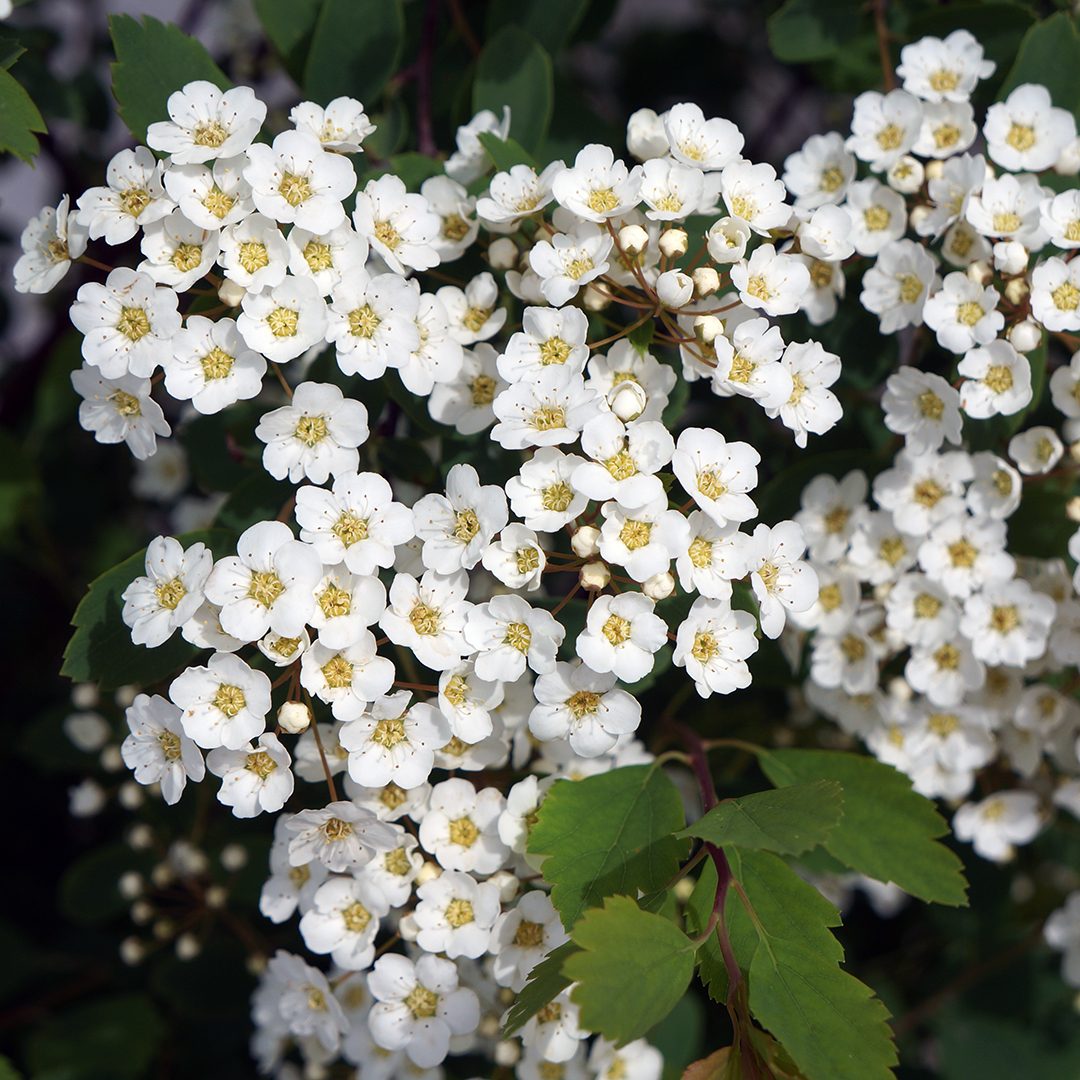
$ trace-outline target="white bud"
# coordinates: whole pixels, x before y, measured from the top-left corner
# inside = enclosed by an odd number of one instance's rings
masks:
[[[150,877],[151,881],[155,887],[162,888],[170,884],[174,881],[176,876],[172,867],[167,863],[162,862],[155,866],[151,872]]]
[[[1069,444],[1068,451],[1071,459],[1076,463],[1080,463],[1080,442],[1074,442]]]
[[[124,763],[118,745],[110,745],[103,750],[100,756],[99,761],[103,769],[108,772],[113,773],[121,771],[124,767]]]
[[[96,685],[89,683],[81,683],[73,685],[71,696],[72,704],[79,709],[91,709],[98,704],[99,694]]]
[[[153,924],[151,928],[152,935],[159,941],[166,941],[172,937],[176,931],[176,926],[174,921],[169,918],[162,918]]]
[[[155,910],[151,904],[144,900],[137,900],[131,907],[130,912],[130,916],[133,922],[137,925],[145,925],[149,923],[154,916]]]
[[[656,291],[659,299],[667,308],[681,308],[693,298],[694,282],[690,276],[678,270],[669,270],[659,275],[656,284]]]
[[[503,1067],[513,1067],[521,1059],[521,1045],[515,1040],[501,1040],[494,1047],[494,1060],[497,1065]]]
[[[222,283],[218,290],[218,296],[221,302],[226,305],[234,308],[240,306],[243,299],[246,294],[246,290],[239,284],[229,279],[225,279]]]
[[[510,903],[517,894],[520,884],[516,875],[503,869],[493,874],[487,879],[488,883],[496,885],[499,891],[500,902],[504,904]]]
[[[1012,326],[1007,333],[1008,340],[1019,353],[1027,353],[1038,347],[1042,339],[1042,330],[1036,323],[1030,320],[1024,320]]]
[[[913,698],[913,690],[907,680],[900,676],[896,676],[889,681],[886,687],[887,692],[895,701],[907,703]]]
[[[143,804],[145,797],[143,789],[136,782],[130,781],[122,784],[118,792],[118,800],[121,806],[128,810],[136,810]]]
[[[143,878],[137,871],[130,871],[121,875],[118,881],[118,890],[123,898],[129,900],[133,900],[139,896],[143,890]]]
[[[993,245],[993,257],[994,267],[1003,275],[1012,276],[1022,273],[1027,267],[1029,254],[1024,245],[1017,241],[999,241]]]
[[[200,941],[193,933],[185,932],[177,937],[174,947],[176,955],[181,961],[188,961],[194,959],[201,951],[202,947]]]
[[[723,334],[724,324],[720,318],[714,315],[703,315],[696,318],[693,324],[693,328],[696,339],[704,345],[711,345],[715,339]]]
[[[423,864],[420,869],[415,880],[418,886],[435,879],[441,876],[442,870],[437,864],[427,859]]]
[[[944,162],[941,160],[933,160],[926,163],[924,167],[925,175],[927,181],[942,178],[944,170]]]
[[[223,868],[231,872],[239,871],[248,863],[248,852],[242,845],[233,843],[222,848],[219,858]]]
[[[119,954],[122,962],[129,966],[136,966],[144,959],[146,952],[144,945],[138,938],[132,937],[127,937],[120,943]]]
[[[593,557],[599,550],[600,530],[590,525],[586,525],[577,529],[571,538],[571,547],[575,555],[582,559]]]
[[[694,285],[694,296],[700,299],[715,294],[720,286],[719,274],[713,267],[703,266],[695,269],[691,274]]]
[[[913,207],[910,212],[909,217],[910,224],[913,229],[918,231],[923,222],[928,218],[931,211],[929,206],[920,204]]]
[[[599,560],[587,564],[581,569],[580,580],[583,587],[588,590],[603,590],[611,580],[611,574],[607,564]]]
[[[675,258],[685,254],[688,249],[688,236],[684,229],[677,228],[670,228],[661,234],[659,241],[660,252],[667,258]]]
[[[488,1039],[494,1039],[500,1034],[501,1028],[498,1016],[489,1013],[482,1017],[477,1029],[477,1033],[483,1038]]]
[[[743,258],[751,233],[749,225],[741,219],[730,217],[722,217],[712,224],[706,234],[707,249],[711,259],[720,264],[728,264],[737,262]]]
[[[611,295],[605,290],[590,282],[585,288],[583,294],[583,305],[586,310],[596,312],[606,309],[611,303]]]
[[[983,260],[975,260],[968,265],[966,269],[966,274],[969,279],[976,284],[985,286],[990,283],[993,277],[993,270],[987,261]]]
[[[91,712],[79,712],[67,716],[63,723],[63,729],[68,738],[77,749],[87,753],[97,752],[105,746],[110,733],[109,725],[99,714]]]
[[[300,734],[309,728],[312,718],[310,708],[302,702],[288,701],[280,706],[277,715],[278,725],[286,732],[290,734]]]
[[[675,586],[674,577],[668,572],[663,572],[652,576],[645,581],[642,587],[642,592],[654,601],[659,601],[665,599],[673,593]]]
[[[224,886],[217,884],[210,886],[205,893],[204,900],[207,907],[213,909],[220,909],[225,907],[228,899],[228,891]]]
[[[623,423],[628,423],[638,418],[644,411],[648,403],[648,396],[642,385],[629,379],[613,386],[608,392],[607,401],[612,411]]]
[[[1054,167],[1054,171],[1061,175],[1074,176],[1080,173],[1080,138],[1073,138],[1062,151]]]
[[[252,953],[247,956],[245,963],[246,970],[253,976],[257,977],[261,976],[266,969],[268,964],[267,957],[260,953]]]
[[[149,825],[142,823],[138,823],[132,827],[127,837],[127,843],[134,850],[145,850],[151,847],[153,843],[153,833]]]
[[[674,892],[676,899],[683,903],[688,902],[695,888],[695,881],[689,877],[683,877],[676,882],[672,890]]]
[[[625,225],[618,233],[619,246],[625,254],[633,256],[639,255],[647,249],[649,242],[649,234],[641,225]]]
[[[662,120],[656,112],[649,108],[642,108],[634,112],[628,119],[626,141],[629,152],[640,161],[665,156],[669,150],[669,145]]]
[[[1080,523],[1080,496],[1073,496],[1066,504],[1066,515],[1071,521]],[[1070,447],[1070,454],[1072,454],[1072,450],[1074,443]]]
[[[139,688],[131,685],[126,685],[118,688],[114,694],[114,702],[122,709],[126,709],[132,704],[139,691]]]
[[[400,919],[398,925],[398,932],[404,941],[411,942],[416,940],[419,930],[414,917],[411,913],[403,915]]]
[[[517,265],[519,254],[518,247],[510,237],[500,237],[491,242],[487,250],[487,259],[492,268],[499,271],[511,270]]]
[[[924,165],[915,158],[909,155],[903,155],[887,170],[886,177],[888,185],[901,194],[912,194],[918,191],[924,181],[925,173]]]

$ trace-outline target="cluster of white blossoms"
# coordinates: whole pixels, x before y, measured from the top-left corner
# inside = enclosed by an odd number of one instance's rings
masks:
[[[1026,411],[1041,383],[1027,357],[1052,333],[1067,344],[1080,319],[1080,190],[1055,194],[1036,174],[1080,171],[1076,123],[1040,86],[1019,86],[977,126],[969,95],[994,69],[969,33],[904,48],[900,89],[858,97],[850,135],[814,135],[776,171],[743,158],[739,128],[690,104],[633,114],[628,129],[629,165],[598,144],[540,171],[522,163],[482,180],[510,119],[483,112],[459,132],[457,152],[413,194],[391,173],[358,185],[355,158],[373,127],[356,100],[296,106],[292,129],[258,142],[267,111],[250,90],[191,83],[168,100],[169,117],[109,164],[106,182],[30,223],[15,276],[21,291],[49,291],[79,258],[108,275],[80,288],[70,316],[82,335],[81,425],[146,460],[176,425],[249,399],[266,406],[254,430],[268,474],[297,486],[277,517],[246,529],[232,555],[158,536],[122,599],[133,642],[154,649],[178,633],[204,657],[129,709],[124,762],[170,804],[207,775],[237,818],[279,813],[261,910],[274,923],[295,917],[309,959],[281,952],[270,961],[253,1006],[260,1068],[273,1073],[293,1048],[316,1067],[344,1057],[365,1079],[436,1070],[448,1053],[485,1053],[526,1079],[658,1078],[660,1056],[646,1045],[589,1044],[568,989],[506,1041],[499,1020],[537,962],[568,936],[524,847],[550,785],[652,758],[641,739],[637,685],[674,663],[703,698],[747,688],[760,634],[808,657],[807,700],[932,795],[960,801],[976,791],[978,772],[1002,755],[1019,781],[957,811],[955,831],[998,860],[1039,832],[1053,801],[1080,814],[1079,712],[1061,672],[1080,664],[1080,604],[1064,561],[1019,561],[1007,552],[1007,523],[1025,487],[1074,466],[1064,447],[1080,438],[1080,353],[1048,380],[1064,426],[1019,430],[999,453],[964,450],[963,422]],[[787,341],[776,319],[801,312],[816,326],[835,315],[852,268],[861,272],[860,304],[913,344],[883,390],[884,423],[905,445],[882,474],[816,478],[794,521],[756,525],[759,449],[671,414],[676,383],[705,381],[717,397],[752,399],[800,448],[838,423],[840,359],[813,341]],[[441,489],[426,494],[377,471],[369,447],[408,418],[370,415],[357,378],[398,380],[442,426],[497,444],[446,471]],[[143,257],[132,270],[86,257],[87,242],[137,243]],[[957,361],[954,379],[919,368],[924,326]],[[310,364],[331,346],[343,380],[305,381]],[[465,281],[438,270],[470,253],[488,267]],[[684,223],[709,219],[695,255]],[[1071,778],[1054,791],[1043,759]]]

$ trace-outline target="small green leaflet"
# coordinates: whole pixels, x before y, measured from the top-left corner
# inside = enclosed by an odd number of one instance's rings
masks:
[[[496,170],[501,172],[508,171],[515,165],[523,164],[537,169],[537,164],[534,158],[513,138],[502,139],[490,132],[479,132],[478,138],[494,164]]]
[[[22,86],[8,70],[0,68],[0,153],[13,153],[28,164],[38,152],[39,146],[35,133],[45,133],[46,127],[38,108]]]
[[[516,1032],[530,1019],[570,984],[571,980],[562,973],[563,963],[568,956],[579,951],[579,947],[571,941],[558,946],[532,969],[525,987],[517,995],[505,1018],[504,1036],[508,1037]]]
[[[621,1045],[643,1036],[671,1011],[684,994],[694,971],[695,945],[665,917],[642,911],[630,897],[614,896],[607,899],[602,908],[589,909],[572,930],[573,941],[583,950],[570,955],[563,964],[564,973],[577,984],[571,992],[571,999],[580,1006],[581,1025]]]
[[[148,125],[168,119],[166,104],[170,95],[192,81],[205,80],[227,89],[231,84],[202,44],[176,27],[146,16],[140,21],[129,15],[115,15],[110,18],[109,25],[117,60],[112,66],[113,91],[123,119],[137,141],[144,142]]]
[[[551,119],[554,95],[552,61],[546,50],[527,32],[514,25],[506,25],[488,39],[478,61],[473,89],[473,112],[489,109],[501,120],[504,106],[509,106],[511,114],[511,134],[527,151],[535,151],[547,133]]]
[[[760,752],[758,760],[767,777],[780,788],[824,778],[839,781],[844,793],[844,816],[823,844],[829,853],[849,867],[883,882],[891,882],[922,900],[956,906],[967,905],[966,886],[959,858],[936,839],[948,833],[948,826],[928,799],[913,791],[909,779],[894,769],[870,757],[835,751],[792,749]]]
[[[556,783],[543,801],[528,843],[528,854],[549,856],[543,867],[545,879],[553,885],[551,898],[567,929],[573,926],[586,908],[596,906],[608,895],[658,891],[674,874],[689,844],[673,834],[685,824],[682,802],[673,784],[658,767],[647,765],[621,767],[586,779]]]
[[[818,780],[813,782],[750,795],[722,802],[678,835],[697,837],[721,846],[731,844],[741,847],[772,851],[778,854],[797,855],[825,842],[843,814],[843,788],[833,780]]]
[[[1024,35],[1014,64],[999,94],[1002,101],[1017,86],[1027,83],[1043,84],[1050,93],[1054,105],[1063,108],[1076,115],[1080,114],[1080,83],[1075,76],[1080,64],[1080,36],[1075,19],[1067,12],[1059,12],[1044,20],[1035,22]]]

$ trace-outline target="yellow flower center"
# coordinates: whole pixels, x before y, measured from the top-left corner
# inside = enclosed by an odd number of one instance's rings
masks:
[[[303,416],[298,420],[293,436],[310,449],[328,436],[327,422],[323,416]]]
[[[188,591],[180,578],[175,578],[169,581],[159,585],[155,589],[155,595],[159,605],[163,608],[169,610],[175,610]]]
[[[351,594],[346,590],[330,583],[317,597],[317,601],[326,618],[333,618],[347,616],[351,613]]]
[[[508,623],[504,643],[510,646],[523,654],[527,653],[531,645],[531,631],[528,625],[522,622]]]
[[[193,141],[196,145],[214,149],[220,148],[229,136],[228,132],[218,121],[209,121],[196,126],[193,133]]]
[[[146,189],[136,186],[127,188],[120,196],[120,206],[124,213],[136,218],[144,211],[151,201],[151,196]]]
[[[230,720],[238,715],[246,706],[246,699],[242,689],[234,685],[222,683],[218,686],[211,704]]]
[[[574,720],[579,721],[585,716],[595,714],[598,710],[602,699],[600,694],[595,692],[582,690],[577,691],[568,698],[565,704]]]
[[[518,947],[528,949],[538,949],[544,944],[544,928],[542,924],[526,920],[522,920],[519,924],[513,939],[513,944]]]
[[[635,551],[650,544],[652,523],[628,518],[624,523],[620,531],[619,538],[629,551]]]
[[[573,499],[573,492],[569,484],[564,481],[557,481],[556,483],[549,485],[542,490],[541,497],[542,504],[546,510],[561,513],[566,511]]]
[[[109,396],[108,400],[112,403],[116,411],[122,416],[141,416],[141,404],[135,396],[122,390],[118,390]]]
[[[697,568],[701,569],[711,566],[714,546],[712,542],[698,535],[690,544],[688,553],[691,563]]]
[[[309,180],[303,176],[285,172],[282,177],[278,187],[278,192],[293,209],[299,206],[311,197],[313,193]]]
[[[137,342],[151,332],[151,326],[148,315],[143,308],[135,307],[123,307],[115,328],[132,342]]]
[[[200,362],[204,378],[209,381],[226,378],[231,373],[235,358],[218,346],[214,346],[211,350],[202,357]]]
[[[993,365],[988,370],[982,381],[992,392],[998,394],[1006,392],[1013,387],[1014,381],[1011,367],[1004,365]]]
[[[267,324],[273,335],[278,338],[292,337],[296,335],[298,326],[298,311],[289,308],[279,307],[269,313],[266,319]]]
[[[277,764],[268,752],[263,750],[248,754],[244,767],[246,771],[250,771],[264,781],[277,769]]]
[[[455,898],[448,905],[444,913],[447,921],[451,927],[456,928],[472,923],[475,919],[471,902],[465,899]]]
[[[259,241],[247,241],[240,244],[238,251],[238,260],[242,268],[249,274],[253,274],[269,265],[269,254],[265,244]]]
[[[1030,149],[1036,144],[1036,134],[1033,126],[1021,124],[1014,121],[1011,125],[1005,140],[1009,146],[1021,153]]]
[[[413,607],[410,613],[410,621],[416,633],[421,636],[430,636],[438,633],[440,624],[440,615],[439,611],[430,607],[423,603],[418,601]]]
[[[339,653],[325,663],[321,669],[328,686],[332,689],[343,689],[351,686],[353,677],[354,665]]]
[[[285,586],[275,571],[258,571],[252,573],[247,596],[265,607],[270,607],[282,594],[285,590]]]
[[[344,511],[332,527],[331,530],[338,538],[345,547],[349,547],[358,542],[368,539],[369,534],[368,527],[368,521],[357,517],[349,511]]]
[[[467,848],[471,847],[479,837],[480,831],[470,817],[464,816],[449,822],[449,839],[453,844]]]
[[[607,213],[617,208],[619,204],[617,197],[611,188],[601,188],[590,191],[587,203],[590,209],[599,214]]]
[[[200,264],[202,260],[202,245],[191,243],[180,243],[175,249],[170,262],[178,271],[186,273],[195,270]]]
[[[631,633],[631,625],[628,619],[612,613],[602,627],[602,633],[612,645],[617,647],[629,640]]]
[[[333,267],[332,250],[328,244],[313,239],[308,241],[303,250],[303,256],[310,270],[314,273],[325,271]]]

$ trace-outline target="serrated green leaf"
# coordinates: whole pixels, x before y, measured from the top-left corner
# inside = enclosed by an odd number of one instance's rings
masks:
[[[164,644],[153,649],[135,645],[131,641],[130,631],[121,618],[121,594],[130,582],[145,572],[145,548],[118,564],[93,581],[71,619],[75,629],[65,649],[61,674],[77,682],[96,682],[106,691],[125,685],[148,686],[163,679],[190,661],[199,652],[177,633]],[[206,530],[183,535],[177,538],[186,547],[197,542],[203,542],[220,556],[229,542],[229,535],[219,530]]]
[[[1080,115],[1080,81],[1075,76],[1080,67],[1080,34],[1074,16],[1061,11],[1044,20],[1035,22],[1022,39],[1015,63],[1007,76],[999,94],[999,99],[1004,99],[1017,86],[1027,83],[1041,84],[1047,88],[1055,105],[1066,109],[1076,115]]]
[[[492,161],[497,171],[503,172],[511,169],[515,165],[524,164],[537,169],[537,164],[534,158],[513,138],[502,139],[490,132],[480,132],[478,137],[485,150]]]
[[[279,54],[287,58],[312,34],[321,5],[321,0],[254,0],[255,11],[267,36]]]
[[[138,142],[144,142],[148,125],[168,118],[166,103],[170,95],[191,81],[206,80],[224,89],[230,87],[231,83],[202,44],[173,25],[145,16],[140,21],[130,15],[113,15],[108,22],[117,60],[112,64],[112,86],[122,119]]]
[[[44,133],[47,129],[39,110],[25,89],[6,68],[0,68],[0,153],[12,153],[28,164],[38,152],[40,146],[34,133]]]
[[[822,778],[837,780],[844,790],[844,816],[823,845],[832,855],[851,868],[883,882],[893,882],[903,890],[926,901],[959,906],[967,904],[965,883],[959,858],[936,839],[948,833],[948,827],[931,802],[913,790],[909,779],[891,767],[866,756],[833,751],[792,749],[762,752],[758,761],[771,782],[781,787]]]
[[[823,843],[840,820],[843,812],[843,790],[838,782],[828,780],[820,780],[728,800],[719,804],[678,835],[697,837],[721,846],[732,844],[742,847],[771,851],[779,854],[798,855]]]
[[[527,151],[534,151],[546,135],[551,118],[554,97],[552,64],[549,54],[528,32],[509,24],[500,30],[488,40],[479,58],[473,89],[473,111],[488,109],[501,118],[504,105],[511,108],[511,134]]]
[[[860,12],[847,0],[787,0],[767,21],[770,47],[777,58],[785,62],[798,63],[829,59],[838,55],[862,30]]]
[[[586,908],[596,906],[608,895],[656,891],[672,878],[688,846],[686,841],[671,835],[685,824],[681,799],[673,784],[660,769],[650,765],[626,766],[582,780],[556,783],[543,801],[528,843],[528,854],[548,856],[544,864],[544,878],[553,885],[551,898],[566,927],[571,929]]]
[[[517,995],[505,1018],[504,1036],[508,1037],[518,1031],[533,1016],[565,989],[572,981],[561,972],[565,959],[579,950],[579,946],[569,940],[553,950],[531,970],[526,985]]]
[[[313,99],[325,103],[339,96],[352,96],[369,105],[380,96],[389,78],[399,68],[405,37],[405,23],[402,0],[324,0],[316,22],[304,74],[304,89]]]
[[[583,950],[568,956],[562,970],[576,984],[570,997],[580,1007],[581,1025],[621,1045],[643,1036],[672,1010],[685,992],[694,971],[694,944],[676,927],[663,917],[642,911],[632,898],[620,896],[607,897],[602,908],[590,908],[574,926],[571,938]],[[638,987],[640,992],[628,993],[630,987]]]

